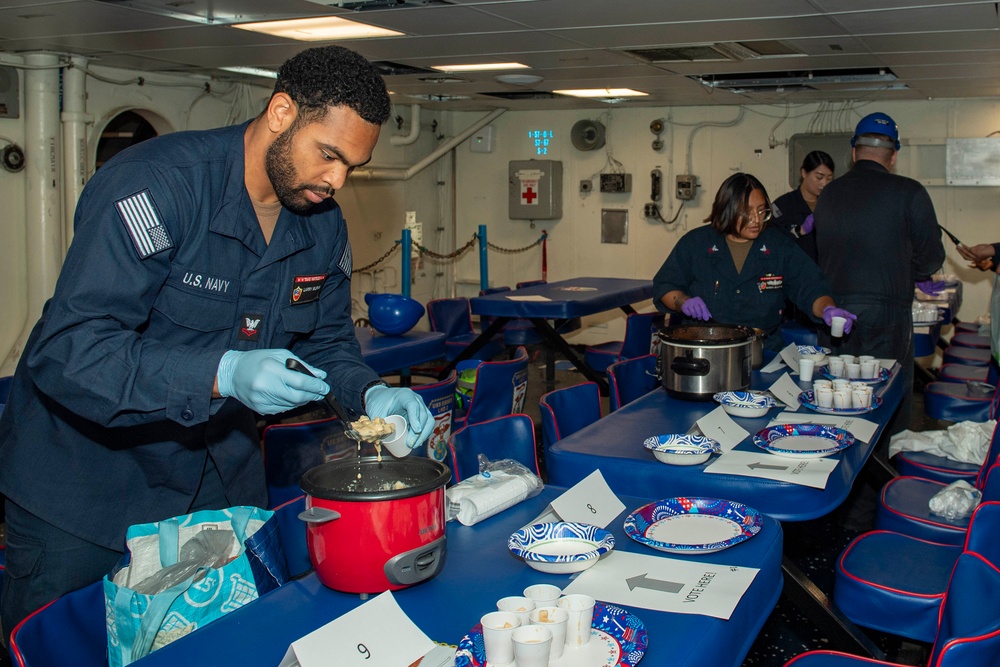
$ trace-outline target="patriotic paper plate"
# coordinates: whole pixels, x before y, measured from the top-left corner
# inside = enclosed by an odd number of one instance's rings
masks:
[[[657,501],[638,509],[627,517],[624,524],[624,532],[631,538],[654,549],[670,553],[693,554],[705,554],[717,552],[740,543],[756,535],[761,529],[763,520],[759,512],[738,502],[720,499],[693,497],[677,497]]]

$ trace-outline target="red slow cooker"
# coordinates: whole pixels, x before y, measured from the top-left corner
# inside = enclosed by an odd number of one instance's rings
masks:
[[[306,540],[310,558],[320,581],[329,588],[348,593],[374,593],[405,588],[435,576],[443,567],[445,556],[445,486],[452,476],[449,468],[436,460],[412,456],[402,459],[368,457],[331,461],[311,469],[302,476],[301,486],[306,495],[306,510],[298,516],[307,523]]]

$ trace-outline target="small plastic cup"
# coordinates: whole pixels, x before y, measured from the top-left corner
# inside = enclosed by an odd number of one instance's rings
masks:
[[[857,363],[845,363],[846,374],[848,379],[859,379],[861,376],[861,365]]]
[[[834,408],[839,409],[848,409],[852,408],[852,391],[844,389],[846,390],[838,390],[833,392],[833,398]]]
[[[844,334],[844,328],[846,324],[846,318],[838,316],[834,316],[831,318],[830,331],[831,337],[836,338],[841,338]]]
[[[852,392],[852,406],[856,409],[865,409],[870,407],[870,394],[863,389],[854,389]]]
[[[390,415],[384,418],[386,422],[394,425],[394,432],[381,441],[381,445],[387,449],[391,455],[397,458],[402,458],[410,454],[411,450],[407,443],[407,438],[408,426],[405,417],[398,415]]]
[[[590,641],[593,618],[593,611],[595,603],[595,599],[589,596],[581,594],[573,594],[560,598],[558,606],[568,612],[566,635],[566,646],[585,646]]]
[[[875,379],[878,365],[876,361],[872,360],[860,361],[860,377],[863,379]]]
[[[507,665],[513,662],[514,658],[513,632],[520,627],[520,622],[516,614],[503,611],[489,612],[481,618],[483,633],[484,647],[487,663],[501,665]]]
[[[843,359],[839,357],[830,357],[828,361],[830,374],[835,377],[843,377],[845,370],[845,363]]]
[[[517,615],[520,621],[522,626],[529,625],[530,621],[529,615],[536,607],[535,601],[529,598],[521,596],[511,596],[500,599],[497,603],[497,609],[501,611],[506,611],[511,612]]]
[[[811,359],[800,358],[798,362],[799,370],[799,379],[803,382],[808,382],[812,381],[815,365],[815,361]]]
[[[549,628],[552,633],[552,642],[549,655],[549,660],[556,660],[562,656],[566,638],[566,631],[568,619],[568,612],[564,609],[554,606],[535,608],[530,614],[530,624],[543,626]]]
[[[857,356],[850,354],[841,354],[840,357],[846,364],[857,363],[858,361]]]
[[[814,395],[817,405],[824,408],[833,408],[834,394],[832,388],[822,387],[817,390],[815,390]]]
[[[535,601],[536,607],[555,606],[562,595],[562,590],[557,586],[549,584],[535,584],[524,589],[523,595]]]
[[[554,639],[551,630],[547,627],[539,625],[530,625],[516,628],[512,635],[514,659],[517,667],[548,667],[551,647]]]
[[[832,381],[824,379],[815,379],[813,382],[813,388],[814,392],[815,392],[822,388],[830,389],[832,392],[833,385]]]

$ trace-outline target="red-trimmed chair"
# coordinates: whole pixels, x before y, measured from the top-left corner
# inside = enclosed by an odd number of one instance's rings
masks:
[[[523,464],[532,472],[540,476],[533,420],[526,414],[511,414],[486,421],[472,424],[455,432],[449,441],[449,457],[447,463],[452,471],[453,481],[456,483],[480,473],[478,455],[482,454],[492,461],[503,459],[513,459]]]
[[[435,423],[434,429],[426,444],[426,455],[434,460],[443,461],[447,456],[447,442],[451,435],[456,403],[455,394],[457,382],[457,373],[453,370],[446,379],[433,383],[411,386],[412,390],[419,395],[434,417]]]
[[[989,325],[984,325],[974,322],[956,322],[954,325],[954,333],[969,333],[978,335],[980,332],[983,326],[989,327]]]
[[[18,667],[50,667],[58,665],[72,665],[76,667],[107,667],[107,632],[103,581],[99,581],[60,597],[34,612],[19,623],[12,631],[9,646],[9,651],[14,665]]]
[[[539,404],[542,424],[543,448],[546,453],[552,444],[580,430],[601,418],[601,397],[598,385],[593,382],[585,382],[580,384],[551,391],[540,397]]]
[[[664,314],[657,312],[633,313],[627,315],[626,322],[624,340],[620,341],[612,341],[585,348],[585,362],[598,373],[605,373],[610,365],[626,359],[631,359],[645,355],[650,354],[654,335],[656,330],[664,324]]]
[[[982,556],[973,552],[966,552],[959,557],[949,582],[928,667],[995,667],[1000,664],[1000,569],[990,563]],[[901,665],[832,651],[809,651],[786,662],[785,667],[902,667]]]
[[[479,336],[473,328],[469,300],[464,297],[430,300],[426,305],[430,330],[445,333],[446,360],[450,361],[454,359]],[[498,337],[491,340],[473,356],[478,359],[491,359],[503,353],[504,347],[502,340]]]
[[[937,635],[940,609],[955,562],[963,551],[976,552],[993,564],[1000,564],[1000,541],[996,540],[996,531],[1000,529],[1000,503],[982,503],[974,512],[964,539],[964,546],[937,543],[890,531],[876,530],[863,534],[851,542],[837,561],[834,597],[836,607],[857,625],[928,643]]]
[[[976,333],[956,332],[952,336],[949,342],[950,345],[982,349],[990,349],[991,345],[990,336]]]
[[[943,353],[943,363],[959,363],[963,364],[984,366],[989,364],[992,359],[992,357],[989,347],[985,348],[961,346],[952,344],[947,347]]]
[[[938,380],[948,382],[963,383],[974,382],[998,385],[998,374],[996,365],[992,363],[985,366],[976,366],[964,364],[944,364],[938,369],[937,376]]]
[[[614,411],[634,400],[656,389],[660,384],[656,377],[657,354],[648,354],[641,356],[617,362],[607,367],[607,374],[609,385],[609,411]]]
[[[949,484],[917,477],[896,477],[883,486],[876,512],[874,525],[876,529],[891,531],[942,544],[961,545],[965,539],[969,524],[969,519],[950,520],[930,512],[928,502],[934,496]],[[982,492],[982,502],[1000,501],[1000,467],[995,456],[991,464],[984,467],[976,480],[975,487]]]
[[[989,447],[983,464],[976,464],[957,461],[941,456],[920,451],[901,451],[889,460],[901,476],[923,478],[949,484],[962,478],[972,484],[983,471],[995,462],[1000,455],[1000,429],[994,427]]]
[[[924,408],[927,415],[935,419],[955,422],[966,421],[982,422],[995,418],[997,408],[996,403],[998,396],[997,388],[986,385],[961,384],[953,382],[933,381],[924,386]]]
[[[512,359],[482,362],[478,368],[472,396],[467,409],[463,412],[456,412],[453,419],[453,432],[468,425],[523,411],[526,399],[528,378],[528,355],[525,347],[518,347]]]

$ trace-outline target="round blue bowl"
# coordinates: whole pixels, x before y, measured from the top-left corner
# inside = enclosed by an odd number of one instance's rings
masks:
[[[412,298],[397,294],[381,293],[367,293],[364,298],[369,308],[368,319],[372,327],[377,331],[385,335],[401,335],[412,329],[424,314],[424,306]]]

